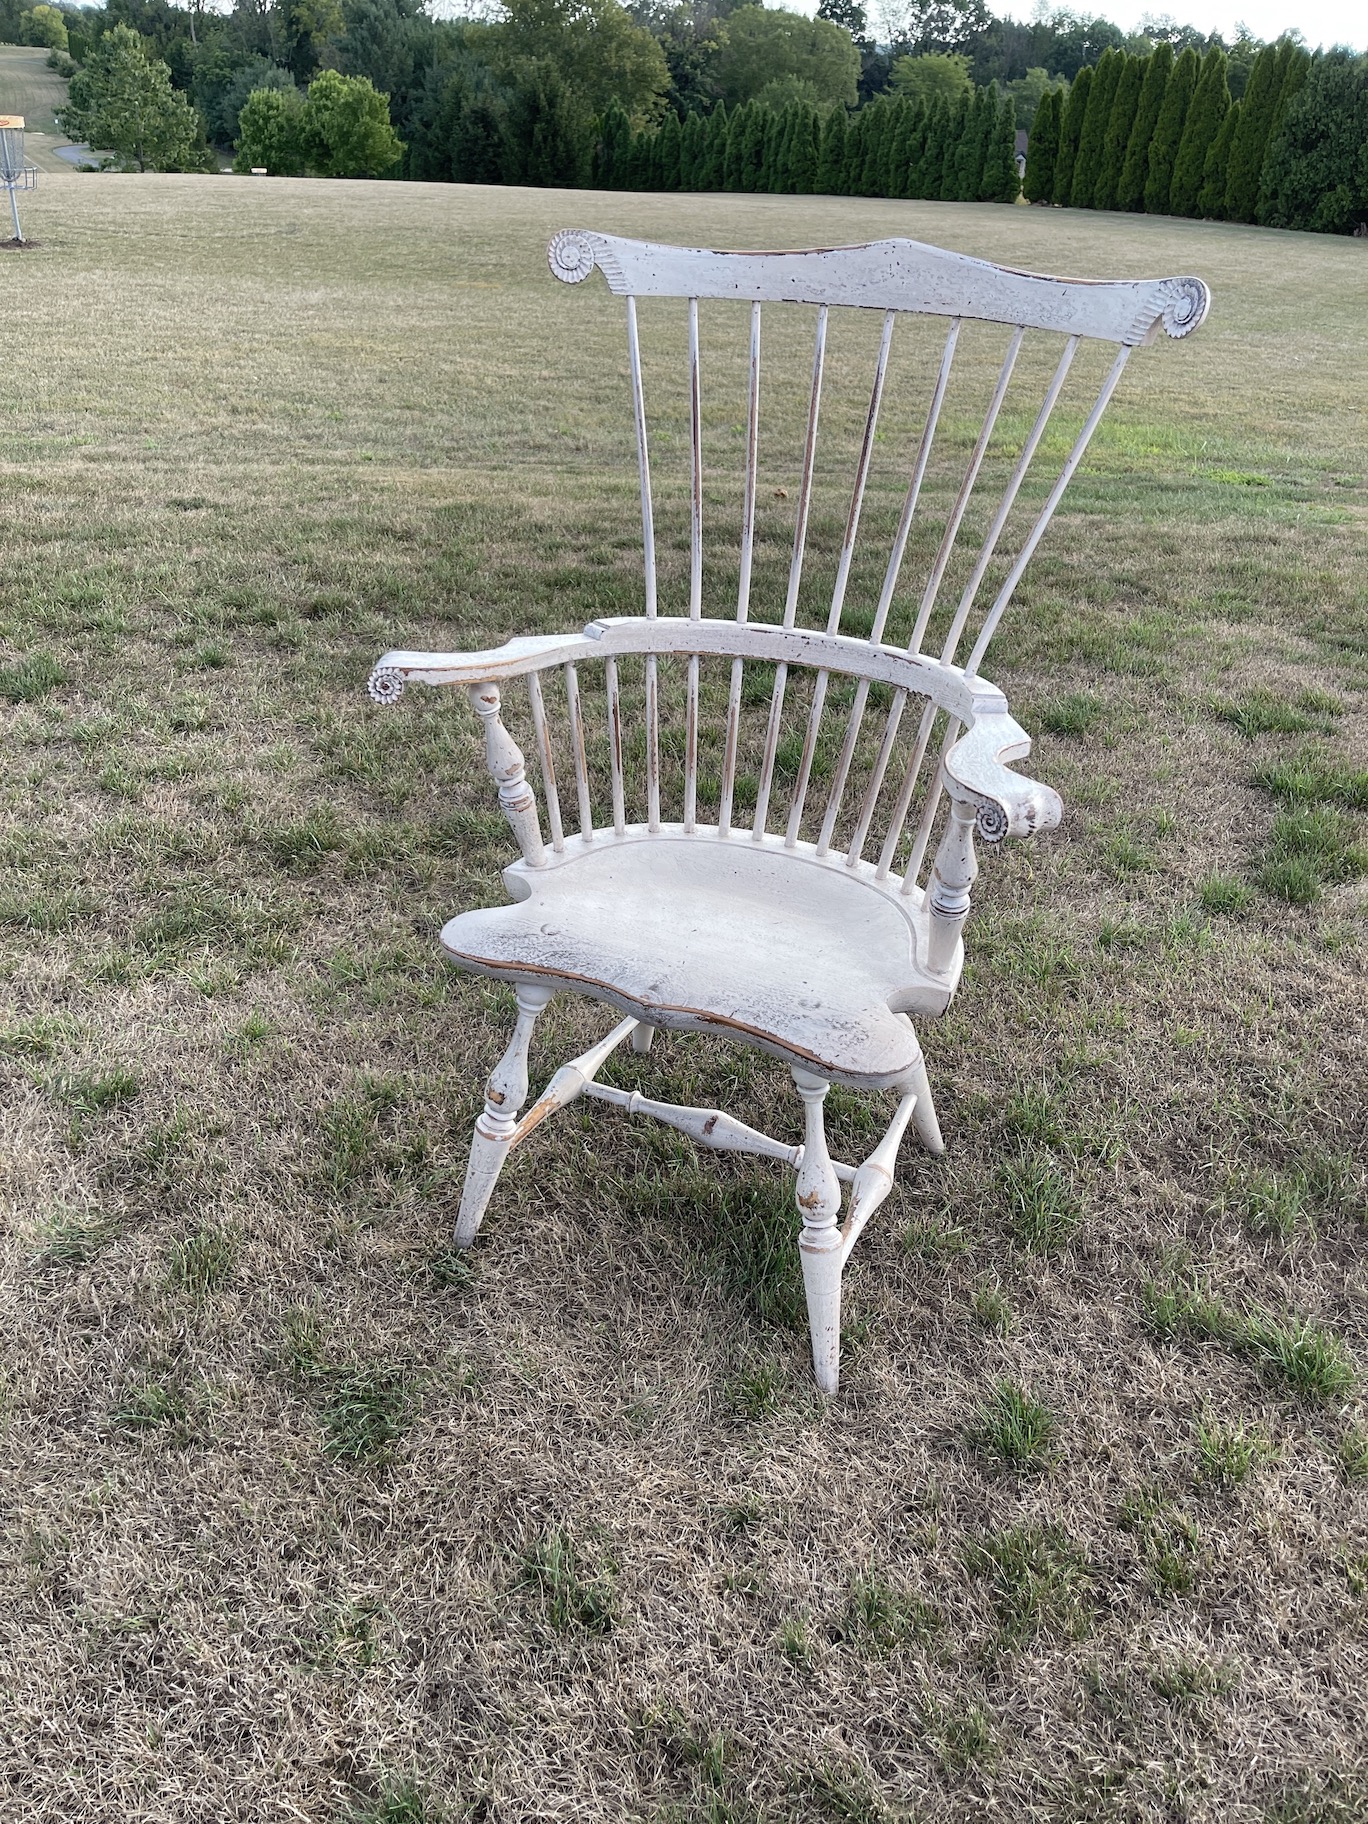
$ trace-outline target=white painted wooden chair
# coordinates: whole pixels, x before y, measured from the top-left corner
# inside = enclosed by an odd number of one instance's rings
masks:
[[[1008,770],[1030,742],[979,668],[993,634],[1136,346],[1197,329],[1210,303],[1197,278],[1108,283],[1030,276],[905,240],[814,252],[744,253],[681,249],[569,229],[550,242],[551,272],[574,285],[598,268],[626,306],[645,554],[644,613],[470,654],[389,651],[369,679],[372,699],[391,705],[409,682],[464,685],[484,729],[487,763],[522,854],[503,874],[513,904],[454,916],[440,939],[455,966],[514,984],[518,1011],[511,1043],[489,1078],[459,1208],[456,1245],[473,1242],[505,1159],[543,1120],[581,1095],[673,1125],[704,1146],[781,1160],[796,1171],[801,1253],[817,1382],[829,1394],[838,1386],[842,1269],[865,1222],[891,1191],[898,1145],[910,1121],[925,1148],[943,1146],[912,1015],[941,1015],[956,992],[976,846],[1053,827],[1062,815],[1056,792]],[[717,1110],[673,1106],[594,1081],[623,1040],[645,1053],[656,1027],[719,1033],[786,1061],[805,1108],[805,1143],[786,1145]],[[763,302],[816,306],[815,349],[785,599],[753,620]],[[736,607],[724,617],[705,614],[703,518],[706,501],[698,304],[708,298],[751,302],[748,407]],[[815,628],[799,624],[830,310],[844,305],[884,316],[833,589]],[[900,455],[907,488],[867,638],[840,631],[898,314],[949,319],[920,433]],[[660,615],[638,298],[685,300],[691,457],[687,611]],[[919,591],[902,591],[900,574],[965,319],[1005,326],[1006,352]],[[1063,338],[1057,366],[1011,442],[1015,459],[954,605],[940,610],[937,652],[922,651],[964,518],[1028,331]],[[1116,354],[1059,471],[1006,558],[996,550],[1082,342],[1113,343]],[[627,1015],[597,1045],[562,1067],[527,1112],[529,1041],[538,1016],[558,989],[601,1000]],[[858,1168],[832,1161],[824,1134],[823,1101],[832,1082],[900,1097],[884,1137]],[[525,678],[543,789],[545,830],[518,745],[503,723],[502,686]],[[754,706],[758,666],[757,772],[737,791],[745,703]],[[884,641],[896,599],[913,626],[906,646]],[[557,776],[573,774],[578,830],[568,828]],[[711,739],[719,765],[708,776],[700,761]]]

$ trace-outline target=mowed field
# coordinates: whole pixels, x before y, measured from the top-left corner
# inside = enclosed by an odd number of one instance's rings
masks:
[[[1350,1824],[1368,1814],[1368,1186],[1368,892],[1367,243],[1166,221],[953,205],[75,175],[42,183],[25,220],[40,249],[7,256],[0,591],[0,1208],[3,1212],[0,1818],[77,1824],[485,1820],[1199,1821],[1203,1824]],[[852,1258],[842,1393],[826,1403],[811,1382],[787,1179],[581,1104],[515,1154],[472,1254],[449,1246],[470,1127],[512,1017],[509,993],[443,971],[435,933],[455,908],[497,901],[512,852],[463,698],[412,691],[389,712],[366,702],[365,675],[387,645],[469,648],[639,608],[639,532],[622,309],[597,278],[571,291],[547,275],[548,234],[573,223],[700,244],[801,246],[903,233],[1025,267],[1111,277],[1197,272],[1216,299],[1200,335],[1140,351],[987,665],[1036,741],[1026,770],[1063,794],[1063,828],[983,856],[963,987],[948,1018],[922,1031],[948,1150],[936,1160],[906,1143],[902,1181]],[[756,614],[775,619],[787,568],[813,313],[768,315]],[[612,1078],[798,1139],[798,1101],[780,1064],[709,1041],[666,1035]],[[899,331],[851,605],[867,617],[936,358],[914,325]],[[744,413],[744,309],[704,312],[709,526],[735,533]],[[642,309],[649,378],[660,381],[663,610],[684,606],[682,307]],[[859,431],[878,326],[834,325],[827,419],[835,447]],[[952,405],[928,504],[950,499],[1004,340],[965,335],[993,361]],[[557,1001],[537,1029],[535,1082],[610,1022],[601,1010]],[[859,1160],[888,1114],[884,1099],[832,1092],[833,1151]],[[850,472],[830,469],[813,510],[814,587],[834,569]],[[1030,416],[1011,395],[987,474],[1001,481]],[[712,611],[734,602],[735,557],[708,570]]]

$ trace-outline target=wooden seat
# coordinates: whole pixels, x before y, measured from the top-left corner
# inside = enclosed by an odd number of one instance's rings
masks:
[[[456,1224],[458,1246],[473,1242],[509,1151],[579,1095],[669,1123],[709,1148],[748,1152],[793,1168],[815,1372],[825,1392],[838,1389],[842,1269],[866,1221],[888,1195],[906,1127],[934,1152],[943,1144],[912,1014],[933,1018],[948,1006],[960,977],[977,846],[1053,828],[1063,811],[1055,792],[1012,771],[1031,744],[981,667],[994,634],[1137,345],[1189,335],[1205,319],[1210,294],[1197,278],[1096,282],[1022,274],[905,240],[813,252],[750,254],[667,247],[568,229],[548,249],[552,273],[573,285],[599,270],[625,302],[643,537],[643,611],[567,633],[521,637],[489,652],[387,652],[370,677],[371,698],[392,705],[410,682],[463,686],[483,726],[486,762],[522,855],[504,873],[512,904],[456,914],[441,933],[451,963],[514,985],[516,1029],[486,1085]],[[646,1052],[657,1027],[720,1033],[786,1060],[803,1104],[804,1144],[786,1145],[721,1110],[679,1107],[595,1081],[618,1044]],[[704,515],[719,497],[705,449],[699,306],[706,298],[750,303],[735,619],[704,615]],[[805,439],[774,488],[792,553],[782,599],[759,599],[753,586],[760,512],[761,319],[764,302],[816,308]],[[831,310],[883,313],[873,378],[852,467],[835,570],[814,609],[807,555]],[[920,369],[931,382],[924,415],[896,452],[902,505],[856,638],[842,629],[899,316],[947,320],[939,359]],[[661,442],[689,450],[683,500],[688,570],[659,569],[638,298],[685,302],[687,436],[669,427]],[[527,1110],[529,1040],[542,1009],[561,990],[596,998],[626,1015],[592,1048],[560,1068]],[[953,427],[944,509],[923,541],[931,460],[966,323],[1005,333],[974,413],[951,407],[950,426],[979,423],[971,444]],[[831,1082],[898,1093],[898,1108],[878,1145],[859,1167],[830,1159],[821,1108]],[[1061,412],[1078,426],[1042,499],[1032,468],[1085,343],[1114,350],[1096,392]],[[535,747],[543,792],[539,808],[503,695],[510,682],[526,682],[525,741]],[[1038,386],[1022,353],[1028,335],[1061,345]],[[661,613],[661,593],[679,587],[678,612]],[[980,503],[993,472],[1002,492]]]
[[[512,980],[594,995],[656,1027],[717,1031],[758,1046],[790,1063],[853,1086],[881,1090],[903,1081],[920,1063],[920,1049],[906,1013],[938,1014],[951,998],[949,982],[921,968],[929,937],[923,898],[908,899],[876,882],[872,864],[858,871],[818,860],[811,845],[788,851],[779,837],[745,845],[718,840],[715,831],[652,835],[638,828],[610,845],[577,843],[557,867],[532,871],[519,862],[504,875],[515,905],[459,914],[441,931],[442,948],[456,966]]]

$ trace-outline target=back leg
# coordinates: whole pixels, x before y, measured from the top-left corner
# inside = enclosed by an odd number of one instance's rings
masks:
[[[908,1074],[905,1087],[917,1097],[911,1120],[923,1147],[934,1155],[942,1155],[945,1147],[928,1079],[924,1057],[919,1057],[917,1065]]]

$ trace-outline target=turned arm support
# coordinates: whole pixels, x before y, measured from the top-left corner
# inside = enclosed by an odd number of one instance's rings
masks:
[[[943,779],[951,810],[936,856],[928,894],[930,918],[927,963],[933,974],[949,974],[970,907],[972,886],[978,870],[974,844],[975,835],[991,845],[1008,836],[1027,836],[1057,826],[1062,816],[1062,803],[1053,789],[1013,773],[1003,762],[1029,753],[1029,737],[1008,714],[991,713],[976,719],[972,727],[947,751],[943,763]]]

